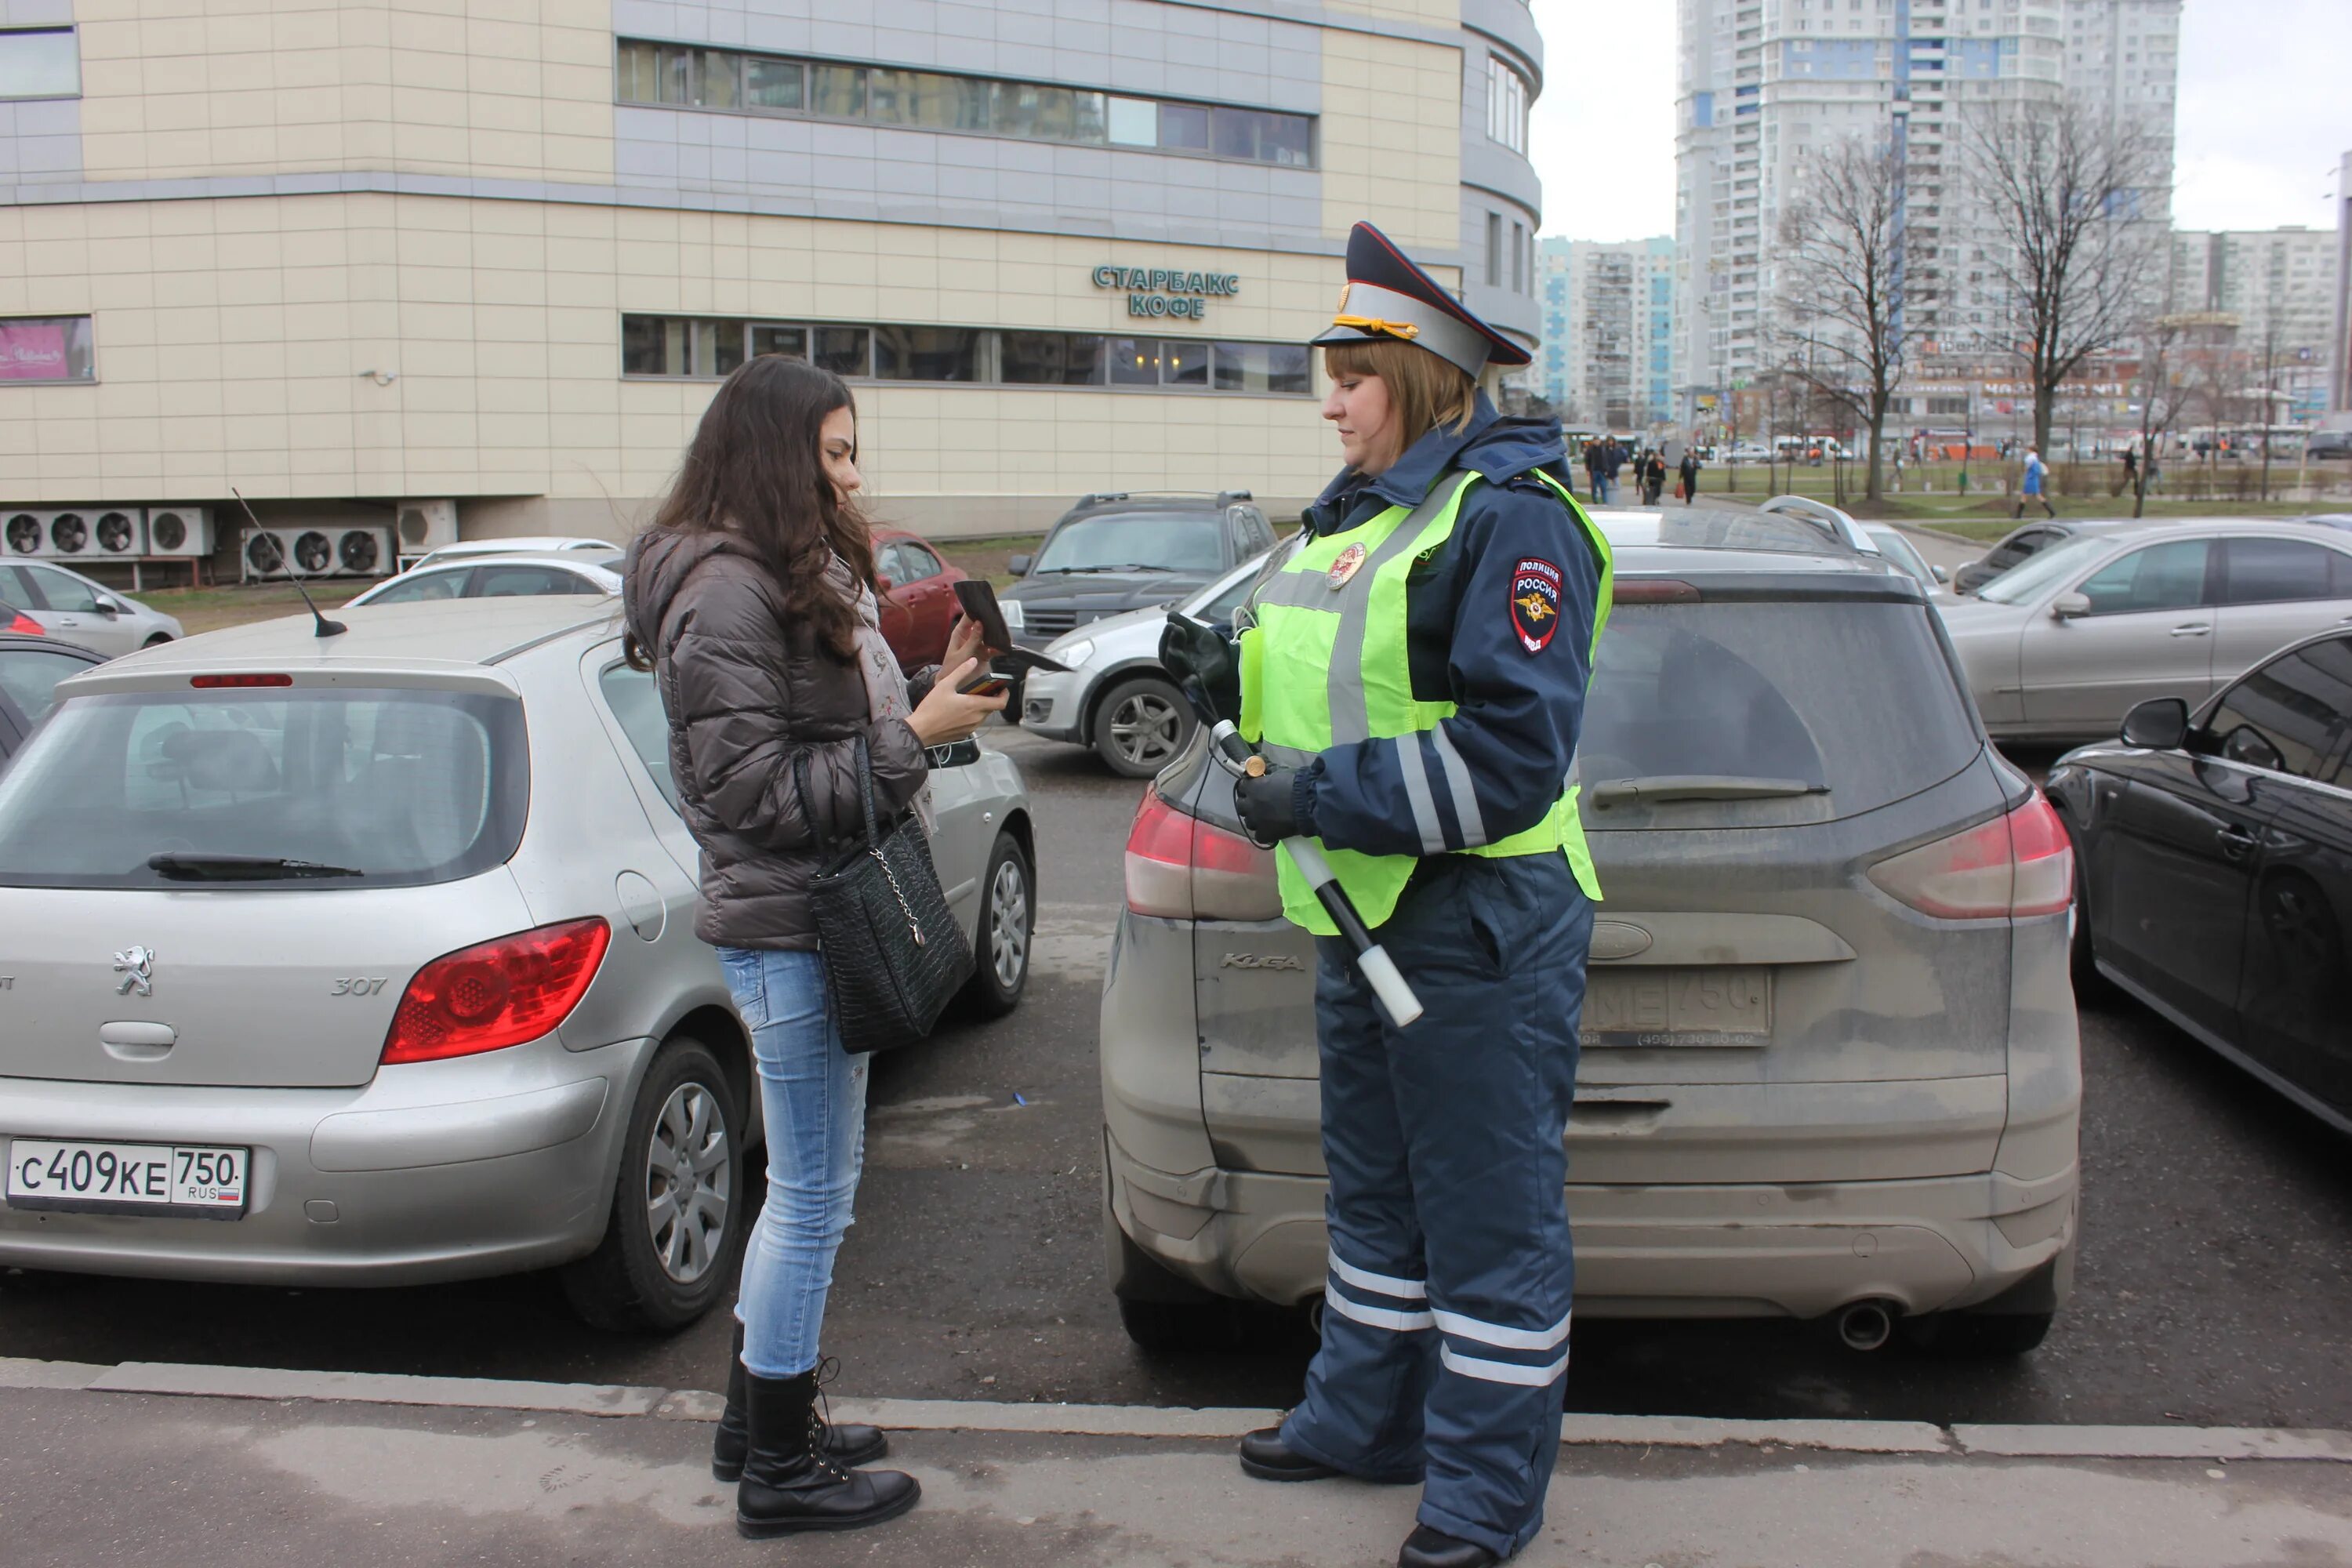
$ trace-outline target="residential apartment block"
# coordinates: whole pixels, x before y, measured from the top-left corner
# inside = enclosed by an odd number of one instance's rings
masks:
[[[1671,367],[1675,244],[1670,237],[1620,243],[1545,239],[1538,247],[1543,341],[1535,367],[1534,386],[1569,425],[1637,432],[1675,418]]]
[[[2228,317],[2235,328],[2230,345],[2252,374],[2259,376],[2267,354],[2274,384],[2294,400],[2282,412],[2306,418],[2326,410],[2332,365],[2331,333],[2336,306],[2338,236],[2331,231],[2294,226],[2249,231],[2176,231],[2172,238],[2167,308],[2173,314]]]
[[[862,457],[879,515],[948,533],[1039,526],[1085,490],[1246,488],[1267,499],[1311,497],[1338,466],[1304,342],[1329,319],[1349,226],[1374,219],[1486,318],[1533,342],[1540,327],[1531,273],[1540,190],[1527,154],[1527,110],[1542,87],[1542,41],[1522,0],[0,0],[0,521],[29,516],[28,540],[59,512],[185,510],[229,559],[232,486],[272,522],[412,523],[402,548],[457,533],[628,532],[664,488],[717,382],[749,354],[802,354],[849,377],[860,401]]]
[[[1885,145],[1899,136],[1906,150],[1905,213],[1911,237],[1933,257],[1933,280],[1915,279],[1913,308],[1941,349],[1961,354],[1998,327],[2001,308],[1990,262],[1997,241],[1990,217],[1967,188],[1963,141],[1972,116],[2008,106],[2053,110],[2063,102],[2095,120],[2132,121],[2155,141],[2155,165],[2169,170],[2180,0],[1679,0],[1676,317],[1674,382],[1685,417],[1696,397],[1730,389],[1754,376],[1769,357],[1779,226],[1801,193],[1807,155],[1849,136]],[[2158,224],[2169,214],[2168,189],[2144,191],[2137,216]]]

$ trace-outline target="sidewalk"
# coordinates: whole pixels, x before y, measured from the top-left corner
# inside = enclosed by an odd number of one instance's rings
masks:
[[[761,1544],[740,1540],[731,1527],[731,1489],[711,1481],[706,1466],[716,1399],[706,1393],[127,1363],[118,1367],[0,1360],[0,1562],[72,1568],[104,1563],[364,1568],[448,1564],[969,1564],[980,1568],[1241,1568],[1389,1563],[1411,1524],[1415,1491],[1339,1482],[1279,1487],[1246,1480],[1234,1466],[1231,1437],[1272,1415],[1269,1411],[840,1401],[836,1414],[891,1426],[895,1463],[922,1479],[925,1499],[914,1515],[871,1531]],[[2352,1563],[2352,1435],[2223,1429],[1953,1427],[1862,1422],[1740,1422],[1570,1416],[1546,1531],[1518,1560],[1533,1568],[2143,1568]]]

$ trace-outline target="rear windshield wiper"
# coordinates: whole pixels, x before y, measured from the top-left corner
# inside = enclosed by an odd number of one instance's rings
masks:
[[[150,856],[146,866],[166,879],[183,880],[268,880],[311,878],[346,878],[364,876],[362,870],[297,858],[224,854],[195,854],[167,852]]]
[[[1654,775],[1612,780],[1591,789],[1589,797],[1597,808],[1624,803],[1682,800],[1733,800],[1790,797],[1829,793],[1827,785],[1802,780],[1711,774]]]
[[[1177,572],[1178,568],[1163,564],[1138,563],[1101,563],[1083,570],[1112,572],[1171,573]]]

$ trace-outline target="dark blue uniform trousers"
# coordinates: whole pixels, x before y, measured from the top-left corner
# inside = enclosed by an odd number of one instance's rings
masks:
[[[1380,937],[1419,994],[1425,1015],[1406,1030],[1391,1027],[1339,939],[1319,940],[1317,997],[1330,1250],[1321,1345],[1281,1438],[1292,1450],[1370,1480],[1425,1483],[1420,1521],[1507,1556],[1536,1533],[1557,1452],[1568,1356],[1573,1269],[1563,1139],[1573,1094],[1592,910],[1560,853],[1491,859],[1451,855],[1425,863]]]

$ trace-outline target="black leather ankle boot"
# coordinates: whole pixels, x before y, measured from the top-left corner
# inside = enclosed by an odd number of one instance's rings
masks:
[[[848,1470],[828,1460],[816,1443],[821,1429],[813,1418],[817,1380],[814,1370],[788,1379],[765,1378],[743,1372],[748,1442],[738,1493],[738,1529],[745,1538],[761,1539],[804,1531],[856,1529],[894,1518],[911,1508],[920,1494],[914,1478],[898,1472]]]
[[[1455,1538],[1424,1524],[1417,1525],[1401,1547],[1398,1568],[1491,1568],[1502,1561],[1495,1552],[1480,1545]]]
[[[714,1439],[711,1470],[716,1479],[732,1484],[740,1479],[747,1442],[744,1405],[743,1329],[739,1320],[733,1333],[726,1402]],[[824,1457],[838,1467],[851,1469],[884,1458],[888,1450],[887,1437],[877,1427],[860,1424],[829,1424],[812,1408],[818,1430],[817,1447]]]

